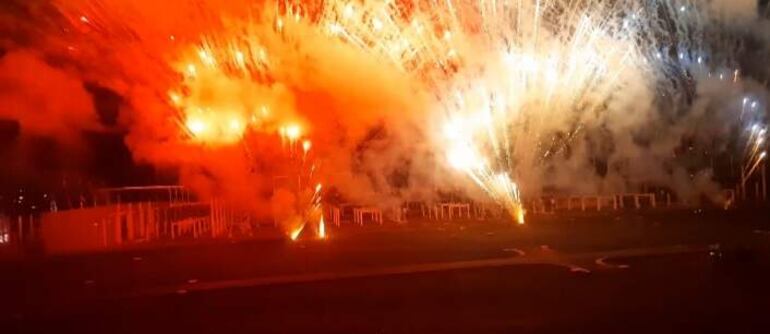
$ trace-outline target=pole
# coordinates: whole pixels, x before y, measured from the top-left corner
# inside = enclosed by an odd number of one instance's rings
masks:
[[[18,235],[20,243],[23,243],[24,238],[23,225],[23,219],[21,215],[18,215],[17,217]]]

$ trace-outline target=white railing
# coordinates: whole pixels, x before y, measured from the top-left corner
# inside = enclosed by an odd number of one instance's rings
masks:
[[[551,213],[559,211],[595,211],[618,210],[633,209],[638,210],[645,207],[654,208],[658,207],[657,199],[655,193],[628,193],[619,195],[599,196],[595,195],[589,196],[549,197],[538,198],[530,202],[530,212],[535,213]],[[665,206],[671,206],[672,203],[669,195]],[[628,201],[631,204],[627,205]]]
[[[251,227],[239,226],[250,222],[248,216],[229,207],[224,201],[213,200],[206,202],[173,203],[163,202],[147,202],[125,203],[42,214],[40,227],[42,239],[45,243],[48,251],[56,252],[84,251],[116,248],[128,245],[165,241],[211,239],[233,237],[235,231],[249,231]]]

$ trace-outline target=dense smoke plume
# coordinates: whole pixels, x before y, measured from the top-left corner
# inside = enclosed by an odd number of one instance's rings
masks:
[[[61,141],[71,144],[76,144],[81,129],[97,130],[100,126],[92,101],[92,97],[86,90],[80,77],[63,69],[51,66],[32,51],[19,50],[7,53],[0,60],[0,118],[15,120],[20,124],[22,134],[57,138]]]
[[[82,88],[84,82],[95,82],[116,92],[125,99],[119,123],[129,131],[126,140],[136,160],[180,169],[181,182],[205,198],[221,197],[242,208],[267,216],[277,208],[286,221],[301,214],[290,212],[312,197],[315,183],[336,187],[348,201],[387,206],[410,200],[433,200],[438,192],[460,190],[477,199],[485,196],[465,175],[448,166],[446,149],[452,146],[443,133],[447,119],[465,127],[476,111],[501,105],[502,114],[481,121],[503,134],[481,148],[502,153],[494,164],[518,182],[526,199],[548,192],[613,194],[649,186],[670,188],[684,200],[698,200],[703,194],[719,202],[721,189],[707,160],[739,150],[736,143],[749,122],[766,123],[768,65],[742,55],[767,55],[770,38],[768,18],[760,16],[756,1],[654,2],[654,12],[671,16],[636,19],[646,8],[618,8],[609,2],[576,0],[572,7],[545,0],[542,8],[524,0],[515,30],[512,18],[468,5],[451,8],[392,7],[382,1],[357,1],[355,11],[342,1],[326,1],[324,6],[293,6],[262,1],[213,1],[60,0],[36,2],[34,7],[46,14],[11,25],[33,52],[14,49],[0,60],[0,99],[15,108],[4,108],[2,116],[18,119],[26,132],[71,137],[71,129],[96,127],[94,112]],[[761,106],[744,119],[740,103],[748,95]],[[44,54],[73,66],[51,68],[37,54]],[[406,19],[433,19],[435,27],[412,25]],[[532,73],[532,68],[552,66],[554,72]],[[296,126],[297,138],[287,138],[288,126]],[[419,43],[412,53],[401,39]],[[365,24],[348,24],[345,17],[364,20]],[[636,1],[616,1],[631,7]],[[277,186],[298,191],[274,191]],[[416,37],[427,30],[431,37]],[[512,42],[495,36],[515,37]]]
[[[7,125],[3,127],[3,146],[0,150],[0,160],[2,160],[0,183],[7,187],[24,184],[42,186],[56,182],[61,186],[64,174],[71,178],[79,176],[81,168],[86,165],[89,157],[86,147],[87,141],[83,136],[83,131],[102,131],[103,127],[100,123],[92,101],[92,96],[87,92],[79,75],[68,69],[52,65],[35,51],[15,49],[0,57],[0,122]]]

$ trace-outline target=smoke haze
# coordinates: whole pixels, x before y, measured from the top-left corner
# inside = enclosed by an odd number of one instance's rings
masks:
[[[0,61],[0,117],[18,120],[22,132],[53,138],[77,146],[78,131],[101,128],[83,82],[97,82],[125,98],[118,123],[127,130],[126,140],[135,160],[180,170],[180,182],[206,198],[223,197],[242,208],[266,215],[277,210],[285,221],[299,214],[291,210],[304,200],[286,191],[273,192],[280,178],[294,173],[292,160],[286,157],[286,143],[279,138],[287,123],[302,127],[302,137],[312,139],[312,149],[303,168],[314,170],[313,181],[335,186],[349,201],[386,206],[409,200],[432,199],[438,190],[464,190],[471,197],[484,198],[467,178],[447,166],[442,128],[452,89],[472,90],[483,85],[474,81],[480,74],[492,77],[503,68],[498,54],[482,54],[484,40],[463,39],[455,52],[475,55],[456,71],[453,84],[437,90],[415,79],[415,74],[382,57],[384,51],[371,47],[358,47],[334,37],[310,19],[292,20],[292,15],[276,16],[278,9],[253,1],[112,1],[95,7],[90,0],[42,2],[57,10],[38,26],[26,22],[10,24],[34,52],[14,46]],[[516,168],[512,172],[527,198],[554,191],[587,194],[639,191],[642,186],[668,187],[683,199],[697,200],[704,195],[721,203],[721,186],[708,162],[735,149],[736,136],[748,123],[741,115],[741,101],[748,95],[767,106],[767,62],[742,61],[741,54],[767,55],[770,39],[768,19],[759,16],[756,1],[708,1],[709,22],[701,29],[706,37],[714,26],[729,28],[728,36],[699,42],[683,41],[682,45],[715,46],[716,50],[688,50],[691,64],[662,80],[643,67],[617,70],[617,85],[598,85],[585,97],[599,106],[574,114],[575,105],[563,104],[548,109],[533,101],[546,100],[544,92],[507,101],[515,111],[501,121],[512,127],[524,124],[511,140]],[[560,38],[543,33],[544,49],[556,54],[569,52]],[[206,131],[224,142],[206,142],[191,129],[190,120],[211,123]],[[555,93],[568,102],[585,87]],[[57,67],[43,60],[42,53],[66,60]],[[517,90],[515,83],[486,81],[494,86]],[[666,57],[677,58],[675,47],[660,47]],[[765,109],[750,117],[753,122],[766,122]],[[694,65],[699,56],[714,62],[699,69]],[[618,55],[608,53],[605,60],[617,69]],[[743,68],[740,80],[734,81],[734,69]],[[181,102],[170,101],[169,94],[180,95]],[[553,146],[541,138],[554,135]]]

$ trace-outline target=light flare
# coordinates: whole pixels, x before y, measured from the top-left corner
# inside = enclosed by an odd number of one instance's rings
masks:
[[[289,140],[293,142],[300,138],[301,134],[301,129],[299,125],[293,124],[286,127],[286,135]]]
[[[209,145],[224,145],[233,144],[239,142],[245,134],[246,128],[245,124],[239,115],[231,115],[207,111],[200,111],[190,114],[185,122],[185,126],[191,135],[192,139],[198,142]]]
[[[290,232],[290,238],[292,241],[296,241],[303,230],[305,226],[304,222],[302,225]]]
[[[318,237],[321,239],[325,239],[327,238],[325,225],[324,218],[322,215],[319,221],[319,230]]]

